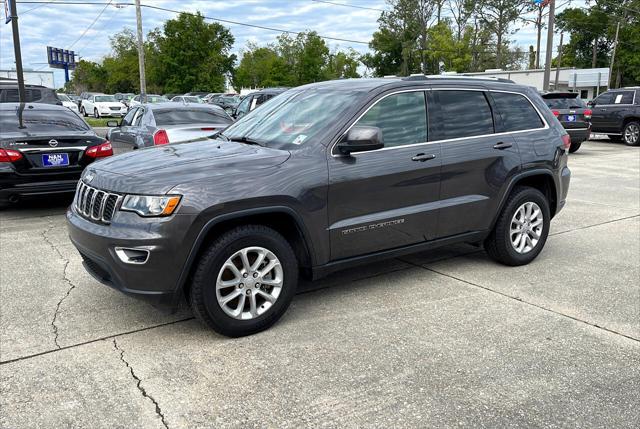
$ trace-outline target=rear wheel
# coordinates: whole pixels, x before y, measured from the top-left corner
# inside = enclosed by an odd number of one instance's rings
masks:
[[[549,232],[550,216],[549,204],[545,196],[539,190],[529,187],[517,187],[511,193],[500,215],[492,232],[485,242],[485,249],[491,258],[505,265],[516,266],[527,264],[537,257],[544,246]]]
[[[571,143],[569,150],[570,153],[573,153],[577,151],[581,146],[582,141],[578,143]]]
[[[225,233],[213,242],[201,258],[194,274],[189,297],[190,304],[195,315],[200,321],[222,335],[237,337],[253,334],[269,328],[285,313],[295,293],[298,280],[298,264],[294,253],[288,242],[277,232],[267,227],[256,225],[249,225],[236,228]]]
[[[636,146],[640,144],[640,122],[635,121],[631,121],[625,125],[622,136],[624,143],[630,146]]]

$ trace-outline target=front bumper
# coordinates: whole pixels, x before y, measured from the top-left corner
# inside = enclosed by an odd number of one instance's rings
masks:
[[[179,281],[190,249],[184,236],[193,220],[191,215],[176,215],[166,218],[142,218],[134,213],[117,212],[109,225],[88,220],[80,215],[73,206],[66,212],[70,239],[82,256],[85,269],[98,281],[125,294],[144,300],[157,307],[171,311],[177,308],[182,297]],[[143,264],[131,264],[122,261],[115,252],[118,247],[144,249],[149,251],[148,260]]]
[[[102,116],[121,117],[126,115],[126,111],[115,111],[106,110],[102,111],[99,111],[101,117]]]

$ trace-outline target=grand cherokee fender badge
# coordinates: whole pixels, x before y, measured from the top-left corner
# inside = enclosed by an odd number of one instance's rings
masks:
[[[373,224],[352,228],[346,229],[341,231],[342,235],[346,235],[358,232],[362,232],[372,230],[378,229],[386,227],[400,224],[404,223],[405,219],[403,218],[401,219],[397,219],[385,222]]]
[[[95,172],[91,170],[85,174],[84,178],[83,178],[86,183],[90,183],[94,178],[95,176]]]

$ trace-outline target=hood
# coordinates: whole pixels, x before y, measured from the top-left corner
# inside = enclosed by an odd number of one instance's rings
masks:
[[[237,174],[251,174],[257,170],[281,164],[289,158],[290,153],[286,151],[234,142],[207,139],[201,141],[175,145],[169,145],[138,150],[105,159],[94,163],[88,168],[83,176],[86,180],[87,173],[94,178],[89,183],[95,187],[120,193],[165,194],[175,186],[197,180]]]
[[[122,103],[118,102],[96,102],[93,104],[99,107],[114,107],[123,108],[125,107]]]

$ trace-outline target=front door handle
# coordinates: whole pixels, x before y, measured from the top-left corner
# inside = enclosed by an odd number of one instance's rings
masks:
[[[419,153],[411,158],[413,162],[414,161],[418,161],[422,162],[436,158],[436,155],[434,154],[429,154]]]
[[[503,150],[504,149],[510,148],[512,147],[512,143],[504,142],[500,142],[496,144],[492,147],[495,149]]]

